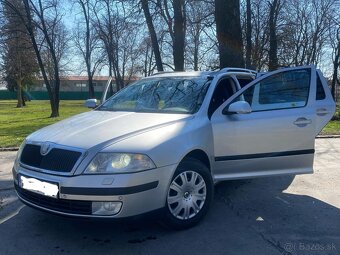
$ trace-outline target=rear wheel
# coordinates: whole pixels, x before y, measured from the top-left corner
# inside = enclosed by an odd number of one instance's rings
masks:
[[[198,223],[206,214],[212,201],[213,193],[213,183],[211,175],[208,168],[198,160],[194,159],[186,159],[181,163],[180,163],[173,177],[168,190],[165,212],[167,225],[177,229],[182,229],[191,227]]]

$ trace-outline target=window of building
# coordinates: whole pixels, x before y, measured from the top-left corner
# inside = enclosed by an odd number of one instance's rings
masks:
[[[87,86],[86,83],[77,83],[75,84],[77,88],[85,88]]]

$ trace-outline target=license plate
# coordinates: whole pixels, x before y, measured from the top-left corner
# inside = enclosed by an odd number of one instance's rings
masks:
[[[37,179],[20,175],[19,182],[19,186],[24,189],[40,194],[50,197],[57,198],[59,190],[58,186],[57,184],[39,180]]]

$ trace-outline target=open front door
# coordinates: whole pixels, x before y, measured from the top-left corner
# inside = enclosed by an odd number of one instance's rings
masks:
[[[112,77],[110,76],[103,91],[102,98],[101,96],[101,100],[100,104],[101,103],[105,102],[108,98],[112,96],[114,94],[110,93],[110,91],[111,87],[110,87],[112,84]]]
[[[236,93],[229,99],[212,115],[211,122],[214,138],[215,164],[215,170],[214,174],[216,179],[225,179],[244,178],[260,176],[268,176],[280,174],[290,174],[309,173],[313,172],[314,147],[316,127],[315,97],[316,91],[316,71],[314,65],[305,67],[289,68],[269,73],[258,78]],[[239,101],[246,101],[251,106],[251,113],[230,113],[226,115],[230,105]]]

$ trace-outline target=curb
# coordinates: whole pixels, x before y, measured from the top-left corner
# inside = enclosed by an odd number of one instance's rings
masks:
[[[0,152],[13,151],[18,151],[19,147],[10,147],[6,148],[0,148]]]
[[[334,138],[340,138],[340,135],[320,135],[316,136],[317,139],[321,139]]]

